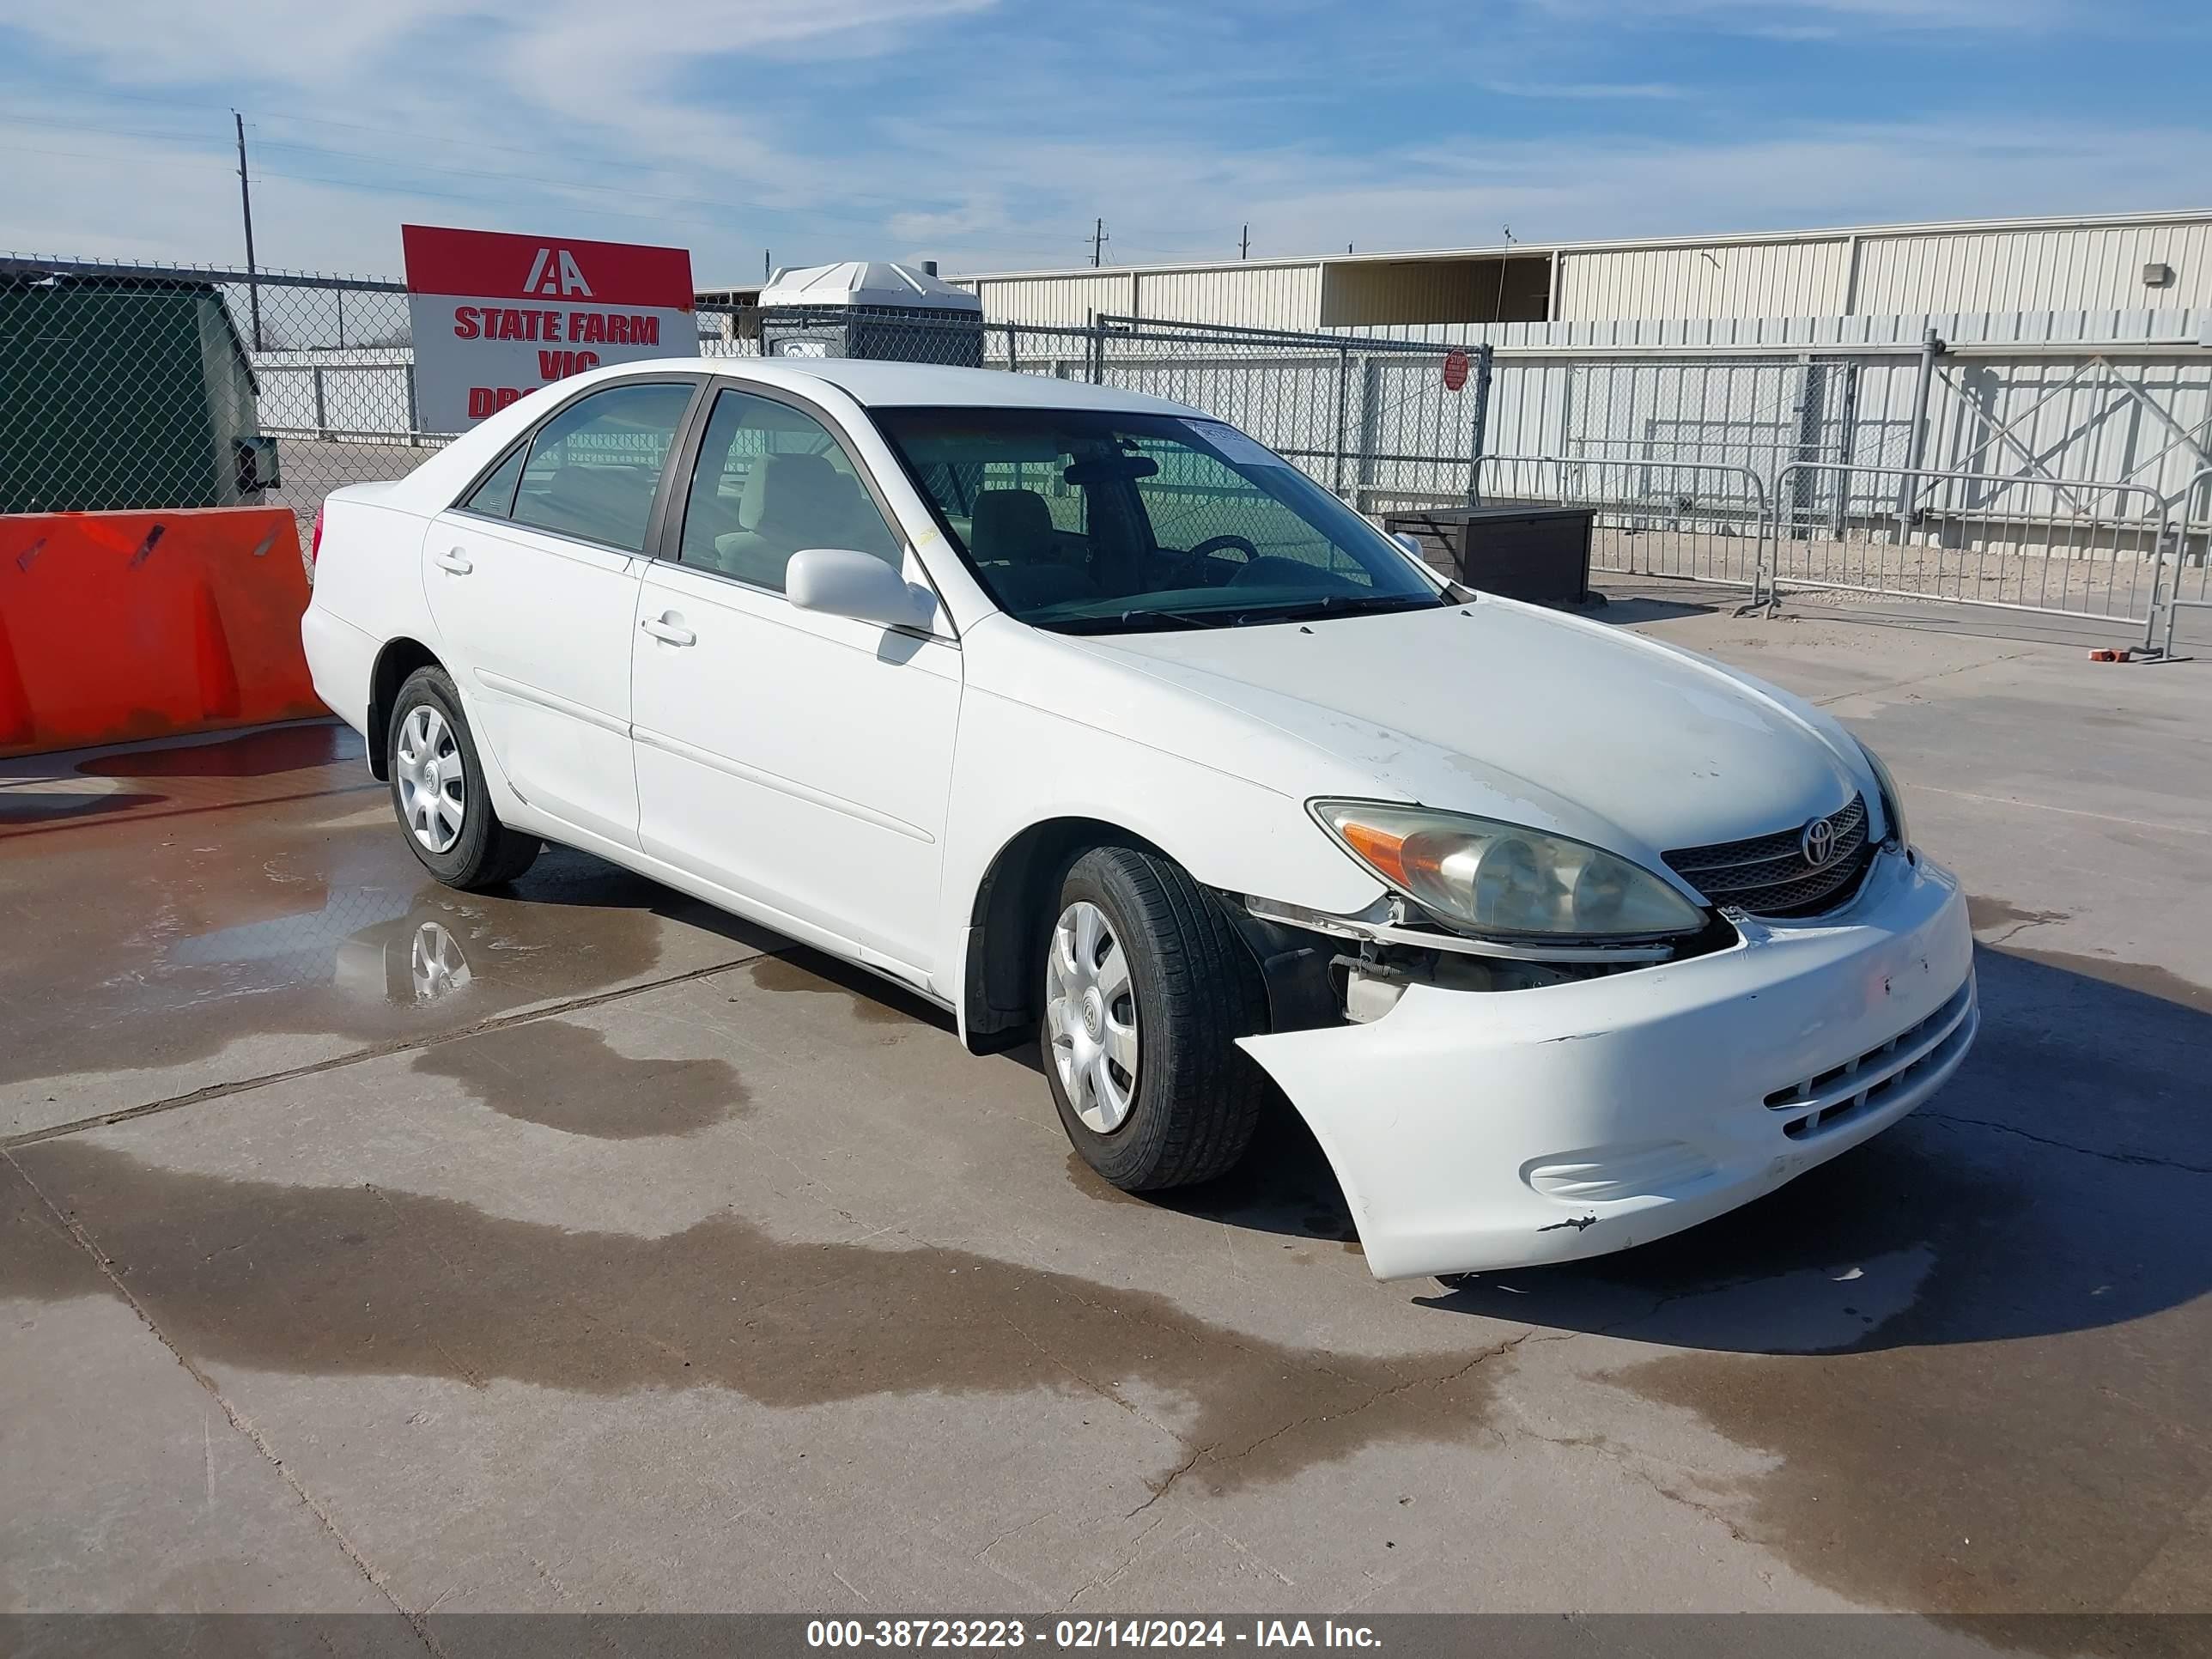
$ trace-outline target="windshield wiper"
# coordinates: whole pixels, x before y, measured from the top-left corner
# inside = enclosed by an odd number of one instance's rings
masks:
[[[1280,622],[1309,620],[1337,616],[1382,613],[1444,607],[1446,602],[1437,597],[1411,594],[1370,595],[1328,594],[1307,600],[1290,601],[1276,606],[1248,608],[1236,613],[1239,621]]]
[[[1040,621],[1034,624],[1062,633],[1086,635],[1143,631],[1153,629],[1215,629],[1231,626],[1242,612],[1227,611],[1204,612],[1164,610],[1133,609],[1118,613]]]

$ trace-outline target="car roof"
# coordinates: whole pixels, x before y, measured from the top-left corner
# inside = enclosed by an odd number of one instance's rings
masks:
[[[709,358],[671,360],[667,365],[738,377],[802,393],[822,382],[836,386],[864,406],[876,408],[908,406],[1018,407],[1090,410],[1203,417],[1201,410],[1148,394],[1042,374],[890,361],[834,358]],[[623,365],[632,372],[647,365]]]

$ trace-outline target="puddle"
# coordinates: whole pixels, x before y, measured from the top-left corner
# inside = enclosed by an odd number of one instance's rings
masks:
[[[363,745],[357,734],[333,722],[246,732],[210,741],[135,748],[93,756],[57,773],[53,757],[25,757],[0,763],[0,834],[33,835],[131,817],[173,817],[220,812],[282,799],[329,793],[369,793],[380,789],[362,763]]]
[[[0,929],[12,942],[0,959],[0,1084],[86,1072],[168,1066],[212,1056],[236,1040],[269,1034],[329,1034],[372,1043],[464,1025],[538,1000],[585,995],[651,975],[672,918],[736,939],[741,926],[647,880],[580,854],[551,848],[511,891],[461,895],[429,879],[382,811],[312,799],[190,820],[145,821],[94,841],[64,836],[0,842]]]
[[[43,1190],[77,1217],[170,1341],[196,1361],[299,1376],[412,1376],[455,1378],[478,1387],[503,1379],[599,1396],[644,1389],[725,1389],[780,1409],[882,1397],[1002,1396],[1048,1390],[1154,1416],[1165,1398],[1187,1450],[1156,1469],[1150,1484],[1213,1492],[1279,1480],[1386,1441],[1460,1444],[1481,1433],[1497,1378],[1510,1362],[1479,1348],[1376,1359],[1269,1341],[1197,1319],[1166,1297],[946,1248],[781,1242],[727,1211],[659,1239],[495,1217],[453,1200],[365,1187],[294,1186],[163,1170],[79,1139],[23,1147],[14,1155]],[[48,1249],[0,1256],[0,1294],[50,1300],[84,1293],[82,1269]]]
[[[122,788],[99,790],[68,789],[43,783],[36,787],[0,787],[0,826],[9,827],[52,824],[127,811],[162,803],[165,796]]]
[[[261,777],[341,762],[359,762],[365,753],[362,738],[348,727],[331,722],[258,730],[216,740],[104,755],[81,763],[75,769],[82,775],[124,778]]]
[[[755,960],[747,969],[755,987],[769,992],[826,995],[847,1000],[856,1019],[867,1024],[903,1024],[915,1018],[943,1019],[937,1011],[890,983],[836,963],[809,950],[796,950]]]
[[[1998,897],[1969,895],[1966,902],[1971,928],[1976,934],[2005,927],[2018,927],[2070,921],[2070,913],[2053,910],[2033,910],[2016,906],[2009,900]]]
[[[611,1139],[690,1134],[745,1110],[749,1097],[732,1066],[722,1059],[635,1059],[620,1054],[593,1028],[548,1018],[441,1043],[420,1053],[412,1067],[419,1073],[453,1079],[493,1111],[570,1133]]]

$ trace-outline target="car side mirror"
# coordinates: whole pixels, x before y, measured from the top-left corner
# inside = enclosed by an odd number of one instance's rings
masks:
[[[1425,555],[1423,544],[1418,537],[1407,532],[1399,531],[1391,532],[1392,539],[1417,561],[1426,562]]]
[[[879,557],[850,549],[812,548],[793,553],[786,570],[786,598],[796,607],[889,627],[927,628],[934,618],[935,602],[905,581],[899,569]]]

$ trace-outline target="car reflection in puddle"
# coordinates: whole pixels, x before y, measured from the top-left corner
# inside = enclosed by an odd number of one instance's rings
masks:
[[[341,992],[404,1006],[423,1006],[466,990],[473,977],[461,939],[443,921],[410,916],[373,927],[340,943],[333,963],[333,982]]]
[[[425,921],[416,930],[410,946],[410,968],[415,1000],[426,1003],[466,988],[471,979],[470,969],[459,941],[442,923]]]
[[[178,940],[166,954],[170,966],[217,969],[228,995],[326,984],[349,996],[406,1007],[432,1003],[466,989],[473,978],[460,931],[482,933],[468,911],[443,899],[443,890],[433,888],[411,893],[373,885],[331,889],[318,908],[216,929]]]
[[[361,997],[379,998],[398,1006],[425,1006],[466,989],[473,977],[460,939],[442,921],[406,918],[396,925],[380,925],[340,944],[334,960],[333,981],[341,991]]]

